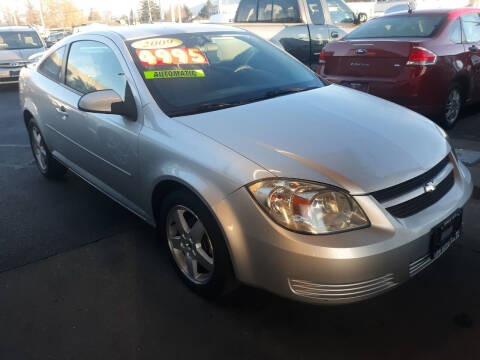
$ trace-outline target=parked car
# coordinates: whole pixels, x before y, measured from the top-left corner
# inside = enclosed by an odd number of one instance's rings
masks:
[[[156,228],[181,277],[192,289],[206,296],[216,296],[240,281],[293,299],[318,303],[342,303],[362,300],[386,291],[409,279],[440,256],[461,234],[462,209],[472,193],[472,181],[468,170],[456,157],[442,129],[425,118],[393,103],[337,85],[325,86],[315,73],[275,46],[246,31],[224,26],[167,24],[113,29],[75,35],[55,45],[36,67],[22,69],[20,87],[21,106],[38,168],[47,179],[61,177],[69,169]]]
[[[389,15],[371,20],[336,43],[328,44],[322,53],[318,73],[324,78],[332,82],[355,88],[392,101],[437,120],[446,129],[454,127],[463,105],[480,100],[480,49],[480,9],[460,9],[458,10],[427,10]]]
[[[356,14],[347,6],[343,0],[275,0],[275,2],[263,2],[259,0],[242,0],[239,4],[235,18],[234,25],[252,32],[284,49],[306,65],[315,68],[321,51],[326,43],[339,39],[352,30],[359,24],[367,20],[367,15],[363,13]]]
[[[31,56],[44,51],[45,47],[43,42],[35,29],[31,27],[13,26],[7,27],[0,27],[0,85],[5,84],[17,83],[19,77],[20,69],[31,62],[30,57]]]
[[[54,44],[67,36],[71,35],[71,32],[61,31],[59,32],[55,32],[50,34],[46,39],[46,46],[49,47],[53,46]]]

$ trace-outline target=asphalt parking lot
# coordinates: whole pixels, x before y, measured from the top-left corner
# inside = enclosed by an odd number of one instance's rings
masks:
[[[406,284],[382,296],[359,304],[337,307],[321,307],[292,302],[255,289],[245,288],[218,303],[209,302],[193,294],[181,283],[155,238],[154,230],[70,173],[63,182],[48,182],[36,169],[19,109],[17,86],[0,88],[0,359],[321,359],[351,358],[360,359],[475,359],[480,358],[480,236],[480,109],[480,105],[466,109],[460,124],[450,134],[461,156],[471,169],[477,186],[474,197],[465,210],[465,236],[435,263]]]

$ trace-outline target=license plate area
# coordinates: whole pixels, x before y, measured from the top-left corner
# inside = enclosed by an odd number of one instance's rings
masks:
[[[21,70],[12,70],[14,71],[10,71],[10,77],[19,77],[20,71]]]
[[[368,93],[369,89],[369,84],[364,82],[345,82],[341,85],[343,85],[350,88]]]
[[[433,228],[431,233],[430,248],[430,257],[433,259],[437,258],[443,254],[449,247],[452,243],[460,238],[462,233],[462,221],[463,213],[462,209],[459,209],[440,224]]]

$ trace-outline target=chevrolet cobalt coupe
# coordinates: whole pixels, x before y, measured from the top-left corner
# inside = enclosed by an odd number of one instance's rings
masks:
[[[329,44],[322,50],[318,72],[323,78],[335,83],[354,88],[392,101],[435,119],[446,129],[452,128],[458,120],[461,108],[466,103],[478,102],[480,98],[480,9],[469,9],[453,10],[429,10],[399,13],[374,19],[363,25],[348,35],[341,41]]]
[[[20,88],[23,114],[39,171],[49,179],[63,176],[67,168],[158,229],[159,235],[179,274],[192,289],[205,296],[217,296],[234,287],[238,282],[260,287],[289,298],[317,303],[347,303],[373,297],[407,280],[437,259],[461,234],[462,209],[473,191],[470,172],[458,161],[443,130],[429,120],[405,108],[361,92],[336,85],[326,86],[313,72],[285,52],[247,31],[216,25],[167,25],[106,29],[75,35],[56,43],[35,66],[22,70]]]

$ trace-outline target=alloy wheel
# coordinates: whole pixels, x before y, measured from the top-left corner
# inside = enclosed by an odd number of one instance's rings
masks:
[[[47,172],[47,154],[45,146],[40,132],[36,126],[32,126],[31,135],[31,142],[34,155],[37,163],[39,167],[42,172]]]
[[[169,212],[167,216],[166,228],[168,244],[173,257],[178,267],[187,278],[194,283],[202,285],[208,283],[212,276],[214,267],[214,254],[211,240],[203,224],[195,213],[186,207],[179,205],[175,205]]]
[[[448,124],[452,125],[457,119],[459,115],[461,107],[461,95],[458,89],[457,88],[453,88],[450,92],[447,101],[445,111],[445,119]]]

